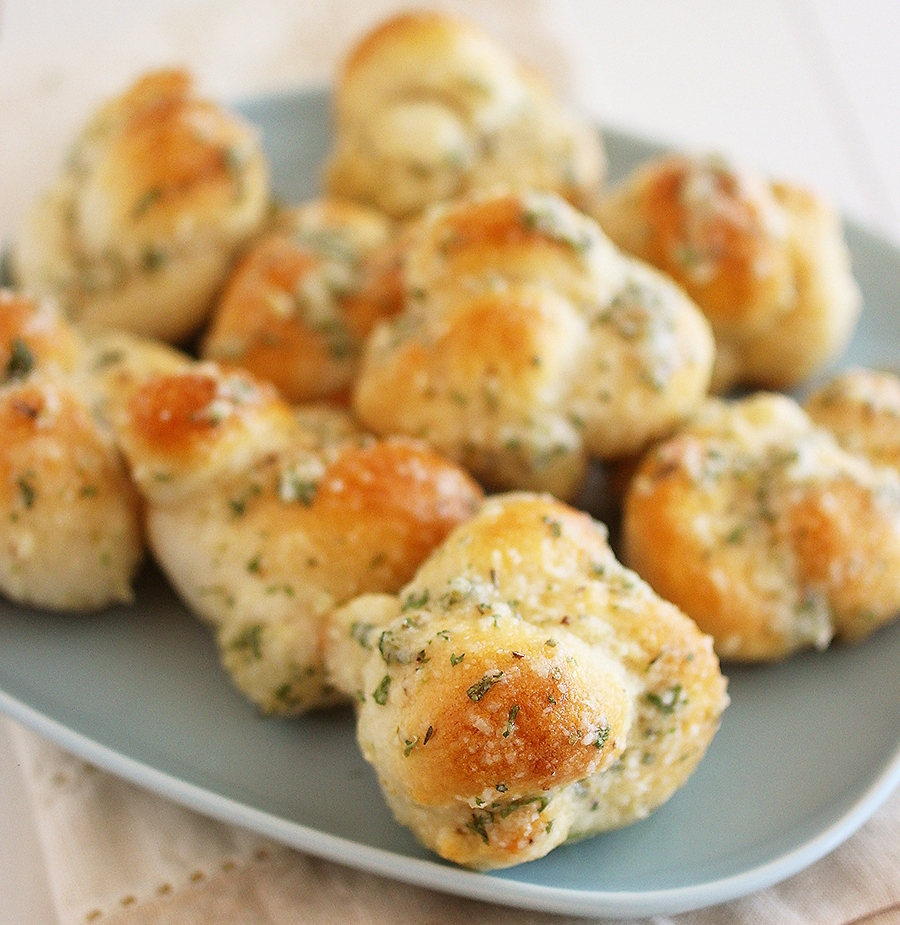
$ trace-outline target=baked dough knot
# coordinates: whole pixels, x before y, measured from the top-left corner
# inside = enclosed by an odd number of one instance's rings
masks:
[[[343,199],[323,198],[281,210],[269,230],[247,247],[231,272],[216,305],[201,348],[202,356],[224,365],[240,367],[275,384],[286,400],[296,403],[327,399],[345,399],[356,371],[363,341],[375,323],[400,307],[382,263],[393,229],[383,214]]]
[[[781,390],[803,382],[841,353],[851,339],[862,301],[851,271],[849,254],[837,214],[820,197],[794,185],[766,180],[751,169],[714,156],[667,155],[645,163],[604,194],[595,213],[605,231],[621,248],[655,265],[678,282],[704,311],[714,329],[717,351],[712,390],[720,393],[736,385]]]
[[[18,603],[59,611],[92,610],[133,600],[132,581],[143,554],[139,501],[110,432],[95,413],[91,393],[81,377],[86,353],[81,337],[60,316],[51,302],[0,288],[0,539],[0,592]]]
[[[760,393],[733,403],[712,398],[687,428],[649,453],[641,463],[625,497],[623,524],[624,559],[660,594],[678,605],[712,636],[721,658],[750,662],[779,660],[803,648],[825,648],[834,637],[851,643],[863,639],[900,613],[900,474],[841,448],[831,432],[815,424],[793,399],[777,393]]]
[[[539,77],[521,67],[508,52],[474,24],[439,12],[416,12],[393,17],[367,34],[350,53],[338,78],[335,93],[335,140],[328,164],[326,184],[330,192],[373,205],[399,219],[416,215],[430,204],[502,182],[521,187],[553,190],[582,206],[595,199],[606,168],[599,132],[567,110]]]
[[[675,429],[706,396],[714,347],[707,321],[680,288],[651,267],[619,253],[593,220],[553,193],[494,191],[432,208],[406,235],[400,268],[403,310],[375,327],[367,343],[353,393],[353,405],[362,422],[378,433],[401,433],[425,439],[443,453],[461,462],[492,488],[548,491],[567,501],[581,485],[589,455],[608,460],[633,453]]]
[[[173,342],[184,340],[203,324],[237,249],[259,230],[269,204],[268,169],[258,133],[246,120],[197,94],[189,74],[175,69],[148,73],[121,94],[102,105],[79,134],[57,181],[36,201],[21,230],[13,255],[15,277],[26,289],[55,297],[65,315],[88,329],[120,329]]]
[[[707,749],[728,699],[711,642],[689,619],[616,561],[606,541],[605,528],[588,516],[548,496],[514,493],[490,497],[476,516],[454,530],[398,595],[362,595],[337,613],[330,627],[326,661],[334,684],[357,699],[358,740],[396,817],[441,857],[478,869],[505,867],[542,856],[559,844],[642,819],[685,782]]]
[[[324,677],[320,637],[333,609],[362,592],[398,590],[451,528],[474,513],[482,492],[468,474],[419,443],[405,439],[378,440],[361,430],[344,410],[323,406],[291,407],[270,386],[241,371],[225,370],[210,362],[188,362],[179,370],[151,374],[138,383],[117,415],[119,440],[146,504],[147,534],[153,554],[188,608],[212,625],[223,663],[238,688],[264,713],[295,714],[343,699]]]
[[[806,411],[815,423],[833,433],[841,446],[849,452],[865,456],[875,464],[888,466],[900,472],[900,377],[891,372],[857,367],[851,367],[832,376],[808,394],[803,404]]]

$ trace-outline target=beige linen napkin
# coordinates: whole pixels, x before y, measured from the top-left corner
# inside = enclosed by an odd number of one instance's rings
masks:
[[[606,921],[554,916],[494,906],[398,883],[299,853],[236,827],[213,821],[99,770],[12,721],[5,720],[31,799],[61,925],[339,925],[392,925],[400,921],[426,925],[568,925]],[[682,915],[640,920],[641,925],[852,925],[897,925],[900,921],[900,790],[854,837],[811,868],[776,886],[731,903]]]

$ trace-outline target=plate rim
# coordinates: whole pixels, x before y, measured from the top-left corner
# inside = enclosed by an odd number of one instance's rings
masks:
[[[385,848],[369,845],[292,821],[215,792],[102,744],[0,688],[0,711],[83,760],[136,785],[222,823],[241,826],[280,843],[324,859],[399,882],[507,907],[584,917],[601,915],[615,917],[677,914],[723,903],[771,886],[803,870],[835,849],[866,823],[900,785],[900,738],[879,771],[841,815],[804,842],[744,871],[688,885],[644,890],[593,890],[551,886],[464,869],[439,860],[410,857]],[[315,84],[296,88],[284,88],[241,98],[232,104],[239,110],[306,100],[329,105],[328,85]],[[900,265],[900,246],[879,229],[872,228],[847,215],[841,215],[846,231],[887,254]],[[649,149],[666,150],[677,146],[612,126],[597,126],[604,135]]]
[[[410,857],[328,833],[257,809],[184,780],[102,744],[56,720],[0,689],[0,711],[75,755],[120,778],[226,824],[242,826],[282,844],[346,866],[408,884],[515,908],[580,916],[641,916],[678,914],[720,904],[766,888],[796,874],[831,852],[859,829],[900,785],[900,742],[890,760],[848,811],[805,843],[741,873],[686,886],[635,891],[583,890],[534,884],[454,867],[439,861]]]

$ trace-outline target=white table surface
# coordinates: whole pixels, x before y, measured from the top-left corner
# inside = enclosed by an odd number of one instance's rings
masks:
[[[699,150],[715,149],[820,190],[851,216],[900,241],[900,2],[889,0],[611,0],[462,0],[442,4],[480,21],[520,55],[550,75],[564,93],[601,122]],[[327,79],[346,46],[376,19],[404,5],[388,0],[255,0],[157,0],[149,5],[130,0],[0,0],[0,241],[11,239],[32,196],[55,172],[69,139],[98,101],[119,90],[145,68],[175,61],[189,65],[207,91],[228,98]],[[5,730],[0,724],[0,925],[52,925],[56,923],[45,869],[22,780]]]

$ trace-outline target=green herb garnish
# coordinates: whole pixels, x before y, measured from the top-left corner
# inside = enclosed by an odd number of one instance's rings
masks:
[[[18,477],[17,484],[22,502],[26,509],[32,509],[36,500],[36,490],[33,484],[25,477]]]
[[[484,675],[482,679],[471,686],[467,691],[468,697],[474,702],[480,701],[488,692],[491,688],[501,680],[503,676],[503,672],[498,669],[492,672]]]
[[[386,704],[391,682],[391,678],[389,675],[385,675],[373,693],[373,698],[377,704],[382,705]]]
[[[229,648],[235,651],[247,654],[256,660],[262,659],[262,640],[263,626],[259,622],[248,627],[231,641]]]
[[[428,589],[425,589],[418,593],[414,592],[410,593],[402,604],[401,610],[404,611],[423,608],[428,602],[430,597]]]
[[[28,344],[22,338],[14,337],[10,346],[10,355],[4,373],[4,381],[8,381],[24,379],[33,369],[35,365],[35,356]]]
[[[676,684],[659,694],[654,692],[647,693],[646,700],[664,714],[672,714],[682,703],[680,699],[682,694],[683,689],[681,684]]]

